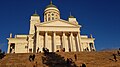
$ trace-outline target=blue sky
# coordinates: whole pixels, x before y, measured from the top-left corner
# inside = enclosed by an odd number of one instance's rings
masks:
[[[67,19],[70,14],[71,11],[72,15],[76,17],[78,22],[82,25],[81,32],[81,34],[87,34],[85,35],[93,34],[93,38],[94,36],[96,38],[95,43],[96,49],[99,50],[109,48],[119,48],[120,46],[120,0],[53,0],[53,4],[54,4],[59,8],[61,15],[61,19],[67,20]],[[50,0],[1,0],[0,3],[0,47],[3,51],[7,51],[7,39],[5,38],[8,38],[10,33],[13,33],[13,35],[18,34],[28,34],[29,30],[30,16],[35,12],[33,11],[37,10],[37,12],[41,17],[41,21],[43,21],[43,14],[45,7],[49,4]]]

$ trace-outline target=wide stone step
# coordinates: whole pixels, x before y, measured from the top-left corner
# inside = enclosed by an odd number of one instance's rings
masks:
[[[43,53],[35,54],[35,60],[30,62],[29,60],[29,56],[34,54],[26,54],[28,53],[24,54],[25,53],[21,54],[23,53],[19,54],[8,54],[1,60],[0,61],[0,67],[34,67],[32,66],[37,65],[37,67],[66,67],[67,65],[67,58],[71,58],[72,60],[72,62],[71,67],[74,67],[73,63],[74,64],[78,66],[78,67],[83,63],[84,63],[88,66],[86,67],[99,67],[97,66],[102,67],[120,67],[120,56],[116,55],[118,56],[116,56],[118,61],[116,62],[115,62],[113,57],[112,54],[118,52],[116,51],[108,51],[104,52],[65,52],[67,53],[61,52],[47,54],[46,57]],[[77,56],[77,61],[75,61],[74,55],[76,54]]]

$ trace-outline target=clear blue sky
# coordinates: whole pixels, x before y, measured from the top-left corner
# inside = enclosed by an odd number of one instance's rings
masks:
[[[68,17],[70,12],[72,12],[72,15],[76,17],[78,22],[82,25],[81,32],[81,34],[85,34],[90,35],[88,34],[93,34],[93,38],[94,36],[96,39],[95,41],[96,49],[99,50],[107,48],[119,48],[120,46],[120,0],[53,0],[53,4],[55,4],[59,9],[61,13],[61,18],[67,20]],[[30,17],[34,12],[36,9],[38,13],[41,17],[42,22],[43,20],[43,16],[44,8],[49,4],[50,0],[0,0],[0,47],[3,51],[7,51],[7,39],[5,38],[8,38],[10,33],[13,33],[13,35],[18,34],[28,34],[29,30]]]

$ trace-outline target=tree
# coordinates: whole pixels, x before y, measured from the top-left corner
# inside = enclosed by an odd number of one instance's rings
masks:
[[[2,52],[1,48],[0,51],[0,59],[4,58],[5,54],[5,52]]]

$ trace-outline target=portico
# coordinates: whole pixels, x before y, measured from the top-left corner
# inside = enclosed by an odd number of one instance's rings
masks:
[[[37,33],[36,44],[36,48],[35,46],[37,52],[37,50],[38,46],[42,52],[42,49],[43,47],[48,48],[50,52],[56,52],[57,50],[61,51],[64,47],[65,48],[65,52],[69,52],[71,50],[73,52],[80,51],[80,47],[77,46],[80,46],[79,42],[80,38],[77,36],[79,35],[78,32],[64,32],[60,31],[62,32],[58,31],[60,32],[54,31],[38,31]]]

